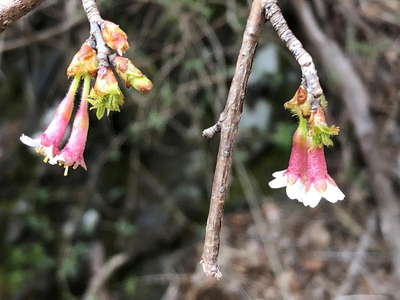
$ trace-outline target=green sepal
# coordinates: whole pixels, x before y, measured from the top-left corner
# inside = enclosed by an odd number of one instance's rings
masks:
[[[302,135],[306,136],[308,132],[308,129],[307,120],[301,116],[297,117],[299,118],[299,124],[298,128],[299,128],[302,134]]]
[[[324,124],[321,124],[317,125],[311,125],[309,130],[309,134],[312,138],[314,148],[316,148],[326,146],[333,146],[333,142],[331,138],[331,137],[339,134],[339,127],[335,126],[334,125],[330,126]]]
[[[328,102],[325,96],[323,95],[321,95],[320,100],[320,104],[323,109],[326,110],[328,106]]]
[[[111,111],[115,111],[119,112],[120,111],[120,107],[124,102],[124,98],[122,93],[112,94],[108,94],[100,96],[97,96],[93,89],[88,98],[88,102],[93,106],[89,109],[96,109],[96,117],[100,120],[104,115],[106,111],[107,113],[107,117]]]

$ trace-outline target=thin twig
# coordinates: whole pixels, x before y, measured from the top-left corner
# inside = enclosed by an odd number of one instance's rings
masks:
[[[352,260],[342,284],[338,289],[337,296],[344,295],[351,291],[355,282],[357,277],[362,270],[365,259],[367,255],[367,251],[370,246],[372,239],[376,226],[376,214],[374,211],[369,217],[367,221],[367,227],[358,244],[355,257]]]
[[[254,0],[252,4],[245,31],[243,37],[242,45],[239,54],[235,71],[229,92],[226,105],[224,111],[225,116],[221,122],[221,135],[216,167],[212,188],[209,213],[207,223],[204,246],[201,263],[204,271],[206,275],[220,279],[222,275],[217,264],[219,251],[221,223],[222,223],[224,201],[228,192],[231,171],[233,148],[237,134],[243,106],[244,98],[259,35],[264,20],[262,13],[261,0]]]
[[[284,271],[284,267],[281,260],[278,250],[274,242],[276,242],[269,237],[269,232],[276,232],[277,230],[276,226],[272,226],[269,228],[261,209],[260,205],[258,202],[257,187],[253,185],[255,181],[246,170],[243,162],[239,159],[235,159],[234,164],[235,170],[236,170],[247,202],[249,206],[251,215],[254,221],[258,237],[262,242],[264,250],[272,271],[276,279],[277,284],[280,289],[280,292],[283,299],[293,299],[293,298],[288,287],[280,278]]]
[[[296,37],[290,29],[278,5],[278,0],[262,0],[262,4],[265,9],[265,18],[270,21],[273,28],[277,33],[279,37],[284,43],[301,67],[302,75],[302,82],[307,90],[309,97],[308,101],[310,102],[312,109],[316,109],[320,104],[322,94],[323,96],[323,91],[321,87],[316,69],[311,55],[305,50],[301,42]]]
[[[87,15],[89,22],[92,23],[102,24],[103,20],[99,12],[96,2],[96,0],[82,0],[82,5]]]
[[[83,297],[84,300],[90,300],[94,299],[99,291],[104,285],[110,276],[120,267],[126,263],[129,259],[129,255],[125,253],[121,253],[113,256],[97,271],[90,281],[89,286]]]
[[[3,45],[0,45],[0,52],[6,52],[12,50],[18,49],[18,48],[30,46],[31,44],[44,41],[64,33],[74,27],[78,25],[84,20],[84,16],[79,16],[79,15],[68,19],[64,22],[54,27],[32,34],[23,37],[5,41]]]
[[[44,0],[1,0],[0,7],[0,33],[4,31],[10,24],[22,17],[38,6]]]
[[[95,42],[97,51],[97,57],[99,61],[99,70],[101,70],[101,67],[109,67],[109,63],[108,58],[111,52],[104,41],[101,30],[101,26],[103,25],[104,21],[101,16],[97,7],[95,0],[82,0],[82,4],[90,24],[90,39]]]

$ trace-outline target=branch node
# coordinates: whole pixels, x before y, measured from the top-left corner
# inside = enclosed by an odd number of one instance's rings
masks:
[[[201,265],[204,273],[209,277],[212,277],[218,280],[221,280],[222,278],[222,274],[220,270],[218,265],[216,264],[211,263],[207,263],[202,259],[200,262]]]
[[[202,136],[211,139],[217,133],[221,131],[221,123],[219,120],[217,123],[210,127],[204,130],[203,129]]]

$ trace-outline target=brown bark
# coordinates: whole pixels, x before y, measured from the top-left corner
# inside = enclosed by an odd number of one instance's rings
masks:
[[[96,0],[82,0],[82,5],[87,16],[88,20],[90,24],[90,39],[95,43],[95,47],[97,51],[97,57],[99,61],[99,67],[109,67],[109,62],[108,57],[110,54],[110,50],[107,46],[103,38],[101,31],[101,27],[104,21],[101,16],[97,7]]]
[[[2,0],[0,4],[0,33],[2,32],[12,23],[28,13],[40,4],[44,0]]]
[[[222,222],[224,202],[228,193],[231,174],[231,170],[233,150],[239,126],[247,84],[250,73],[260,31],[264,21],[261,4],[261,0],[254,0],[252,4],[244,34],[241,48],[239,54],[234,75],[229,92],[225,108],[218,123],[221,129],[221,135],[216,167],[212,188],[209,213],[207,223],[206,232],[201,264],[206,275],[220,279],[222,276],[217,263],[219,251],[220,239],[220,233]]]
[[[304,48],[302,44],[293,33],[289,27],[278,5],[278,0],[263,0],[262,4],[265,9],[265,15],[267,20],[269,21],[281,40],[292,54],[301,67],[302,75],[302,82],[307,90],[309,96],[308,100],[314,110],[320,105],[321,97],[323,93],[319,80],[318,74],[311,56]]]

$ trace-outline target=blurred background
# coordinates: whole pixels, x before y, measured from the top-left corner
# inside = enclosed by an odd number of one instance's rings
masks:
[[[62,168],[44,164],[39,156],[18,141],[22,133],[34,136],[46,127],[58,102],[67,91],[68,82],[65,71],[73,55],[88,36],[88,24],[79,0],[47,0],[37,9],[8,28],[0,38],[0,299],[69,299],[100,300],[129,299],[145,300],[160,299],[218,300],[233,299],[355,299],[344,295],[377,295],[358,299],[399,299],[400,269],[400,117],[400,2],[396,0],[340,0],[280,1],[283,12],[293,30],[313,56],[329,103],[328,121],[342,127],[334,147],[326,150],[329,171],[346,195],[346,199],[335,206],[324,200],[315,210],[287,198],[283,189],[271,190],[267,185],[273,171],[286,169],[296,122],[282,105],[293,96],[300,83],[300,68],[268,24],[264,26],[250,78],[234,159],[232,184],[225,211],[220,260],[224,279],[218,282],[204,278],[199,266],[219,137],[209,140],[202,138],[201,131],[216,121],[225,103],[250,4],[244,0],[139,0],[98,1],[103,18],[116,22],[128,33],[131,46],[126,55],[154,81],[155,88],[148,96],[125,90],[126,100],[122,111],[98,121],[92,111],[88,142],[85,154],[88,171],[79,169],[64,177]]]

